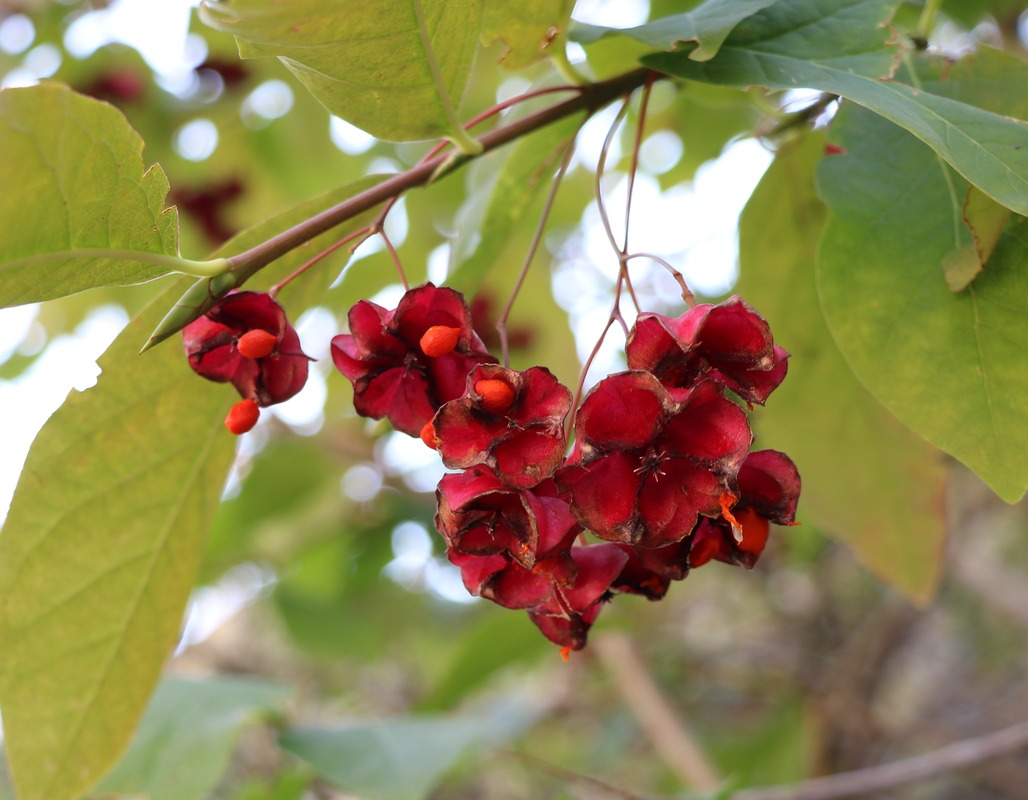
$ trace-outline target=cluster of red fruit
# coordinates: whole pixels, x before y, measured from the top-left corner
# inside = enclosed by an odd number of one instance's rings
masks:
[[[544,634],[567,651],[582,648],[603,603],[619,592],[661,599],[673,581],[714,559],[751,568],[766,545],[770,523],[793,524],[800,487],[799,473],[788,456],[773,450],[749,452],[753,438],[744,409],[724,394],[730,390],[749,405],[762,404],[785,377],[788,353],[774,344],[766,321],[736,296],[718,305],[697,305],[676,320],[649,312],[639,316],[625,344],[629,370],[606,377],[587,394],[574,416],[574,444],[568,454],[564,424],[573,404],[571,392],[542,366],[518,372],[499,365],[474,330],[468,305],[457,291],[428,284],[409,290],[393,311],[363,300],[349,310],[349,332],[332,340],[334,365],[353,383],[355,409],[363,416],[383,419],[438,451],[449,472],[438,484],[436,525],[469,591],[509,608],[524,609]],[[257,313],[243,322],[239,309],[254,307],[266,295],[232,294],[216,309],[186,329],[187,351],[194,369],[209,378],[232,382],[254,408],[286,399],[302,386],[307,361],[283,315],[270,326],[255,324]],[[270,347],[250,350],[249,338],[259,330],[271,334]]]

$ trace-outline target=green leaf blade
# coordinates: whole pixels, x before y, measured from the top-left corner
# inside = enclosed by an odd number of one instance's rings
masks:
[[[1028,136],[1028,123],[978,107],[975,103],[941,96],[914,85],[904,85],[891,77],[901,55],[886,24],[892,15],[893,4],[880,0],[798,0],[792,3],[779,3],[757,14],[730,35],[714,60],[697,64],[681,53],[657,54],[645,58],[643,63],[668,73],[695,80],[741,87],[757,85],[778,89],[811,88],[848,98],[908,130],[937,152],[968,180],[997,201],[1019,213],[1028,215],[1028,148],[1022,146]]]
[[[18,189],[0,194],[0,305],[6,306],[47,300],[98,287],[143,283],[170,272],[169,268],[152,262],[178,257],[178,218],[174,208],[165,208],[168,180],[158,164],[144,170],[142,155],[143,143],[118,110],[55,83],[0,92],[0,148],[4,153],[2,173],[3,185]]]
[[[201,12],[208,25],[236,36],[242,58],[277,56],[328,110],[380,139],[392,141],[418,140],[446,136],[453,132],[451,109],[459,107],[476,56],[484,12],[482,0],[408,0],[402,3],[380,0],[355,4],[342,0],[306,0],[270,7],[260,0],[233,0],[221,3],[204,3]],[[424,12],[424,32],[430,45],[426,48],[414,3],[420,1]],[[433,73],[433,59],[438,69],[441,87]]]
[[[1022,267],[1028,257],[1028,220],[1015,216],[999,239],[985,269],[961,292],[953,292],[946,282],[942,266],[951,253],[970,243],[971,236],[961,217],[967,184],[922,144],[888,122],[859,108],[844,109],[834,126],[846,154],[827,159],[819,173],[819,186],[832,214],[823,239],[819,267],[819,289],[824,312],[835,339],[858,377],[885,406],[915,431],[971,468],[1004,500],[1015,503],[1028,489],[1028,465],[1023,456],[1028,444],[1028,428],[1020,401],[1028,390],[1028,377],[1021,366],[1028,339],[1028,279]],[[862,177],[861,192],[849,191],[843,186],[858,172]],[[881,160],[882,147],[889,147],[890,158]]]
[[[150,800],[202,800],[210,794],[225,771],[244,727],[258,716],[277,713],[291,692],[288,687],[267,682],[236,678],[219,677],[205,680],[170,678],[162,682],[151,701],[130,747],[125,756],[97,788],[95,792],[146,796]]]
[[[125,746],[178,633],[183,612],[198,570],[204,535],[217,504],[235,444],[219,424],[230,399],[221,388],[197,379],[176,347],[137,358],[137,343],[187,281],[178,281],[121,334],[100,362],[103,373],[96,388],[73,395],[43,429],[33,446],[0,539],[0,646],[5,654],[0,681],[6,744],[21,797],[57,799],[77,797],[103,774]]]
[[[941,575],[945,525],[943,495],[946,473],[937,451],[898,422],[856,379],[831,337],[820,311],[815,282],[816,234],[823,226],[828,213],[813,191],[813,168],[821,154],[821,137],[809,137],[801,148],[778,157],[752,196],[740,221],[740,294],[769,319],[776,341],[792,353],[787,378],[755,419],[759,446],[784,450],[796,461],[802,475],[801,516],[848,546],[871,571],[921,605],[931,600]]]
[[[486,4],[482,35],[482,42],[487,45],[500,40],[506,48],[500,60],[502,66],[510,70],[522,69],[554,54],[555,50],[564,46],[563,38],[570,22],[571,0],[523,0],[517,3],[490,2]]]
[[[622,29],[585,25],[578,26],[575,38],[579,41],[589,43],[606,36],[626,36],[649,46],[670,52],[685,43],[692,43],[696,46],[682,52],[685,57],[695,61],[707,61],[714,57],[725,40],[736,26],[757,12],[774,4],[778,0],[707,0],[689,11],[661,18],[634,28]]]

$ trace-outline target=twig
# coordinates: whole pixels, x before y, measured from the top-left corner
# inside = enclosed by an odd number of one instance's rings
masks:
[[[721,779],[689,731],[670,709],[668,702],[654,681],[628,638],[620,633],[609,632],[596,638],[592,645],[604,667],[614,680],[623,698],[639,725],[663,760],[685,785],[703,792],[713,792],[721,783]]]
[[[502,358],[505,368],[510,366],[507,324],[515,301],[522,287],[539,245],[555,199],[557,191],[569,167],[575,148],[575,141],[579,131],[576,132],[566,147],[559,167],[547,196],[542,213],[536,227],[531,243],[509,299],[495,327],[500,337]]]
[[[973,766],[1028,746],[1028,720],[992,733],[950,744],[930,753],[874,767],[813,779],[791,786],[744,790],[731,795],[732,800],[834,800],[847,797],[866,796],[870,793],[933,777],[962,768]]]

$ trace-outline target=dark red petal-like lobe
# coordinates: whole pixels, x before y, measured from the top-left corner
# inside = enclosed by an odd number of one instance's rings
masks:
[[[752,441],[752,435],[745,413],[733,402],[724,397],[718,384],[705,380],[690,392],[684,408],[669,421],[654,446],[659,450],[678,455],[685,455],[723,474],[735,474],[745,458]]]
[[[611,453],[592,462],[577,475],[572,488],[572,511],[583,526],[602,539],[631,543],[635,542],[640,534],[636,510],[641,480],[638,472],[639,460],[623,453]]]
[[[786,454],[773,450],[764,450],[751,453],[743,464],[738,477],[739,490],[745,503],[762,516],[778,524],[787,525],[793,523],[801,487],[801,480],[796,466]]]
[[[270,332],[280,338],[288,323],[283,309],[270,295],[260,292],[240,291],[229,294],[206,314],[209,318],[240,333],[255,329],[260,329]]]
[[[466,347],[473,333],[470,312],[462,294],[447,287],[437,287],[429,282],[406,292],[396,308],[390,326],[391,333],[416,348],[421,338],[430,327],[435,326],[455,327],[461,330],[461,339]]]
[[[729,370],[726,366],[724,372],[715,369],[711,374],[721,381],[732,391],[748,402],[763,405],[771,394],[782,382],[787,374],[789,353],[782,347],[775,345],[773,349],[773,363],[770,369],[737,369]]]
[[[701,514],[716,514],[720,508],[719,498],[725,490],[723,485],[708,471],[683,458],[665,460],[660,466],[663,474],[655,472],[649,474],[643,484],[638,501],[638,509],[641,522],[640,533],[633,543],[647,547],[658,547],[680,541],[691,532]]]
[[[734,363],[749,369],[769,369],[773,362],[773,341],[768,324],[758,313],[736,295],[728,300],[710,309],[700,329],[698,337],[698,348],[715,367]]]
[[[657,435],[674,404],[666,390],[652,374],[640,371],[629,371],[612,375],[602,380],[589,392],[578,411],[575,426],[579,446],[586,457],[594,452],[621,451],[644,447]]]
[[[387,359],[400,359],[407,353],[408,349],[403,342],[386,333],[386,329],[392,318],[394,313],[366,300],[361,300],[352,307],[348,313],[348,323],[355,345],[352,357],[357,360],[368,361]]]
[[[527,489],[552,476],[562,461],[564,450],[564,440],[561,434],[544,430],[529,429],[521,431],[515,429],[494,450],[494,467],[501,480],[515,488]]]
[[[412,436],[418,436],[426,423],[431,421],[436,409],[428,397],[428,384],[424,375],[419,371],[400,365],[355,383],[354,406],[360,415],[376,419],[388,417],[394,428]]]

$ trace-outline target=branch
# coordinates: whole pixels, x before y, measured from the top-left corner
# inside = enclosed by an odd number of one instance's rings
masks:
[[[619,633],[610,632],[596,638],[592,645],[604,667],[614,680],[626,704],[645,734],[664,761],[684,785],[705,792],[715,791],[721,783],[719,776],[691,734],[670,709],[669,704],[652,678],[627,637]]]
[[[475,157],[461,155],[456,161],[452,155],[441,155],[418,164],[349,199],[314,216],[255,247],[229,259],[239,284],[276,259],[324,232],[368,210],[413,188],[427,184],[451,169]],[[477,140],[482,146],[482,154],[487,153],[534,131],[579,112],[594,113],[616,98],[624,95],[643,85],[652,73],[646,69],[640,69],[584,88],[575,97],[541,110],[486,133]]]
[[[426,158],[405,172],[392,176],[376,186],[323,211],[254,247],[227,259],[229,270],[212,279],[200,281],[188,290],[162,321],[141,350],[145,351],[170,337],[211,308],[225,292],[241,286],[262,268],[321,234],[383,203],[396,199],[410,189],[428,184],[477,157],[459,151]],[[582,112],[590,116],[616,98],[630,93],[658,74],[644,68],[579,89],[573,98],[546,108],[486,133],[476,140],[481,146],[481,155],[562,119]]]
[[[870,793],[929,778],[945,773],[979,764],[1028,746],[1028,721],[1023,721],[999,731],[947,745],[931,753],[878,766],[814,779],[791,786],[744,790],[731,795],[732,800],[829,800],[857,796],[866,796]]]

